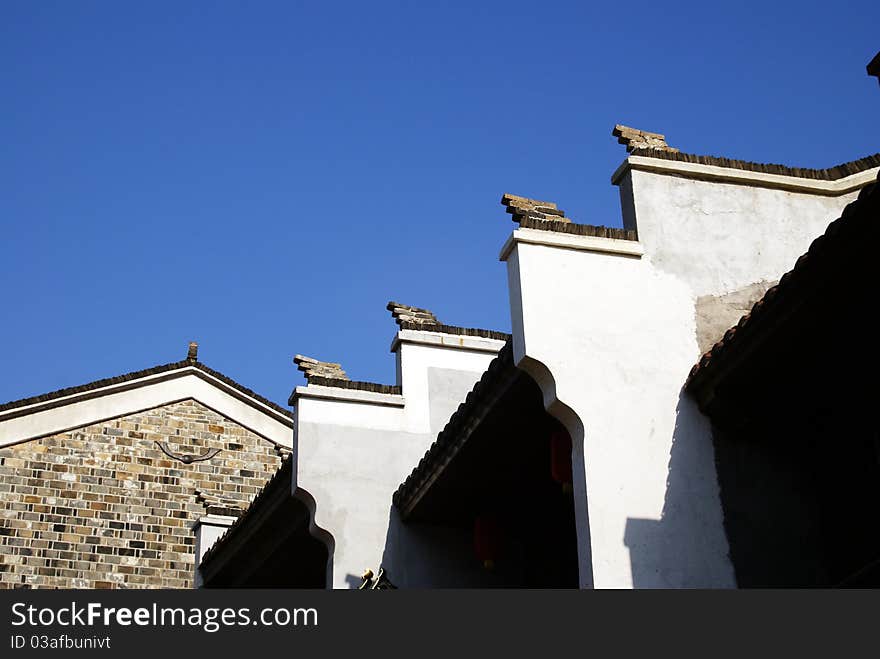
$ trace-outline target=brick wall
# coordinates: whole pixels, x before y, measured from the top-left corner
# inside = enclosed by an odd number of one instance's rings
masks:
[[[0,588],[191,588],[195,561],[193,523],[206,512],[207,505],[243,509],[280,465],[282,449],[194,401],[188,400],[41,439],[0,449]],[[165,455],[154,442],[167,442],[167,449],[177,454],[201,454],[216,447],[222,451],[208,461],[186,464]]]

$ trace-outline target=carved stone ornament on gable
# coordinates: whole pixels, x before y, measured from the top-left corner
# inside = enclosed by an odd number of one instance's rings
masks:
[[[172,451],[168,448],[167,443],[156,441],[155,443],[165,455],[184,464],[191,464],[195,462],[199,462],[209,460],[217,455],[222,449],[207,449],[199,455],[178,454]]]

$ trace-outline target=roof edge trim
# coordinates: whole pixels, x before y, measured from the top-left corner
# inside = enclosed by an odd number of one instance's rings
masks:
[[[74,403],[140,387],[163,382],[188,375],[194,375],[258,409],[267,414],[292,427],[292,413],[261,397],[219,373],[202,365],[188,362],[177,362],[112,378],[108,378],[42,395],[9,402],[0,407],[0,422],[26,415],[69,405]]]
[[[401,329],[393,338],[390,348],[390,352],[397,352],[402,344],[416,344],[439,348],[476,351],[496,354],[510,337],[508,334],[491,330],[472,330],[481,334],[454,334],[444,331],[440,328],[423,328],[421,329]]]
[[[586,236],[524,228],[520,228],[512,232],[500,251],[499,260],[506,261],[515,246],[520,243],[607,254],[640,258],[645,252],[639,241],[593,236]]]
[[[291,394],[290,401],[292,406],[302,399],[321,399],[347,403],[355,403],[391,407],[405,407],[405,398],[402,394],[381,393],[372,391],[310,384],[306,386],[297,386]]]
[[[784,190],[826,196],[839,196],[859,189],[874,180],[880,167],[880,154],[868,157],[825,170],[812,170],[789,168],[779,165],[763,165],[741,161],[690,155],[695,161],[672,158],[675,154],[660,156],[643,154],[636,152],[625,159],[611,177],[612,184],[619,185],[621,178],[630,170],[645,171],[694,179]]]

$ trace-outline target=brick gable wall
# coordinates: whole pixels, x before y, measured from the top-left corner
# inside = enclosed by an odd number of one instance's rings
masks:
[[[198,403],[189,400],[0,449],[0,588],[192,588],[194,565],[193,523],[206,513],[207,505],[244,509],[280,465],[284,450]],[[186,464],[166,456],[155,443],[164,441],[174,454],[202,455],[207,449],[222,449],[208,461]]]

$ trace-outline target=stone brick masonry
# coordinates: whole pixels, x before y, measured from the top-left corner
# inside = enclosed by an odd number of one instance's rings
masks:
[[[0,449],[0,588],[188,588],[193,585],[194,557],[193,524],[210,506],[243,510],[280,465],[284,450],[196,402],[188,400],[48,437]],[[200,455],[211,449],[221,449],[212,459],[187,465],[164,454],[155,442],[162,442],[175,455]]]

